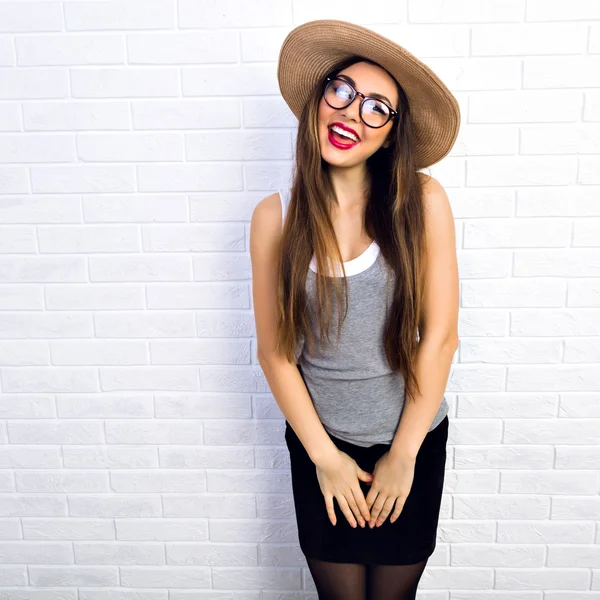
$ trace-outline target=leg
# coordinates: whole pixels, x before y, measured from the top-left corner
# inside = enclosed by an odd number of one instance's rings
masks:
[[[366,565],[351,563],[342,563],[328,562],[306,557],[307,563],[316,586],[319,600],[365,600],[366,582]]]
[[[369,600],[415,600],[419,581],[424,571],[428,558],[418,563],[409,565],[374,565],[369,568],[369,591],[368,596]]]

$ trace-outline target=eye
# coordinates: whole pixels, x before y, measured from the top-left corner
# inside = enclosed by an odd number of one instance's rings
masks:
[[[369,112],[376,113],[380,115],[387,116],[389,111],[386,105],[382,102],[378,100],[373,98],[369,98],[365,103],[365,109]]]
[[[334,82],[333,85],[336,96],[341,100],[346,101],[352,96],[352,92],[351,88],[347,85],[343,83]]]

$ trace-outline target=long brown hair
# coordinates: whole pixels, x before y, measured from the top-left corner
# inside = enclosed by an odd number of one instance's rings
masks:
[[[311,356],[314,349],[314,341],[309,322],[306,281],[310,261],[314,253],[317,268],[316,279],[320,343],[330,342],[329,328],[331,317],[331,285],[335,292],[338,308],[338,338],[348,305],[348,291],[343,262],[330,215],[330,207],[337,201],[328,173],[328,164],[321,157],[318,133],[318,107],[323,91],[324,82],[316,86],[299,119],[289,207],[282,235],[277,277],[277,352],[284,355],[290,362],[295,362],[297,345],[303,336]],[[422,187],[414,157],[414,142],[408,99],[400,84],[395,80],[399,96],[398,116],[389,133],[391,144],[386,148],[382,147],[366,160],[368,177],[363,192],[367,198],[364,227],[370,238],[376,240],[384,259],[394,275],[393,298],[385,326],[384,341],[386,359],[393,371],[400,370],[404,379],[407,398],[414,398],[415,389],[420,392],[415,371],[419,326],[422,313],[424,272],[425,232]],[[334,76],[349,65],[361,61],[381,66],[363,57],[354,56],[337,63],[328,75]],[[332,277],[321,274],[337,271],[340,266],[344,277]],[[342,317],[342,285],[344,292],[344,313]]]

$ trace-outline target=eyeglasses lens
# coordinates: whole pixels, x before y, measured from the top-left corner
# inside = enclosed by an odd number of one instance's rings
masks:
[[[324,96],[327,103],[333,108],[340,109],[349,105],[354,93],[351,87],[346,82],[337,79],[328,82],[324,92]],[[362,106],[362,117],[366,125],[374,127],[381,127],[387,122],[390,116],[390,112],[387,106],[382,102],[374,98],[367,97]]]

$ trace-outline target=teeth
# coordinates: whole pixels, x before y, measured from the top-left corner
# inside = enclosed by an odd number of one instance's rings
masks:
[[[331,130],[336,132],[341,135],[350,139],[355,142],[357,142],[358,138],[354,135],[343,129],[335,125],[333,125],[332,127],[331,125]]]

